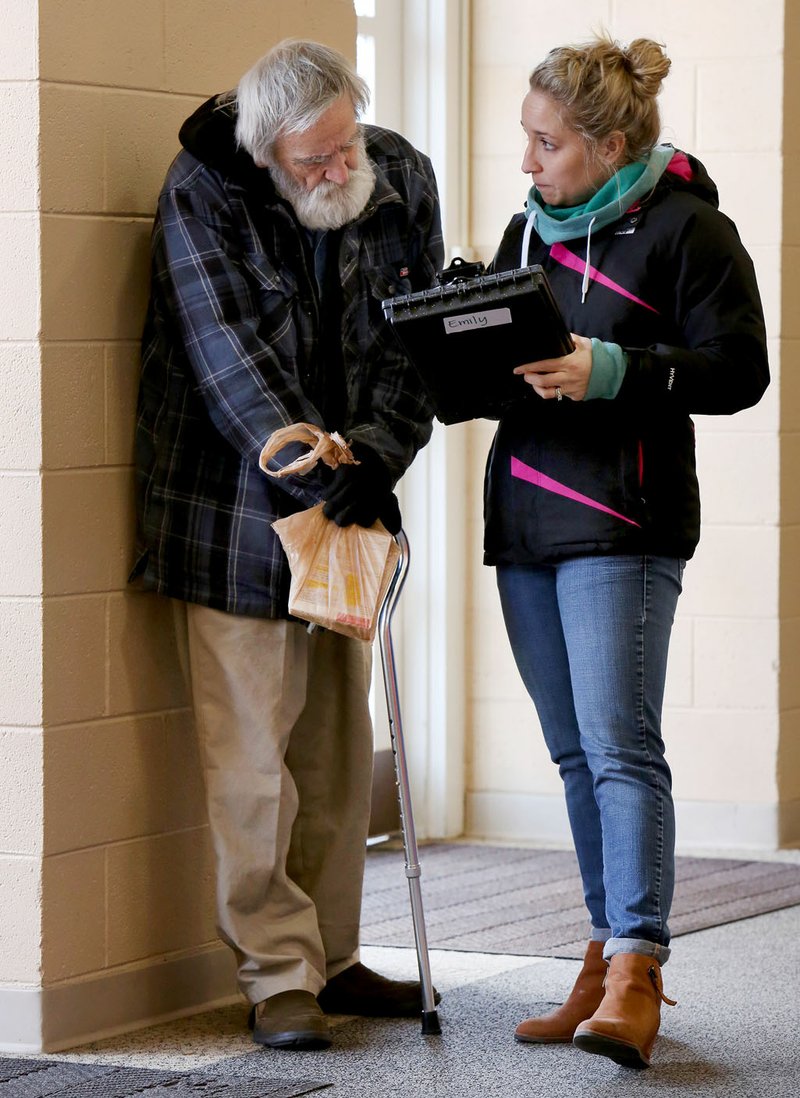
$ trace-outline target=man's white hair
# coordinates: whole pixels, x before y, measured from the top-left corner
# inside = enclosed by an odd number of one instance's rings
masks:
[[[273,163],[273,146],[281,135],[306,132],[342,95],[350,98],[357,118],[361,116],[369,103],[369,89],[364,80],[354,72],[346,58],[333,48],[308,40],[286,39],[278,44],[241,77],[236,93],[237,116],[236,137],[238,144],[248,152],[259,167],[268,167]]]

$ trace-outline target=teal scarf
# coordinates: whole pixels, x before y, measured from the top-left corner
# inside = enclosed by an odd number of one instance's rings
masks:
[[[530,187],[526,204],[526,217],[535,217],[535,229],[544,243],[548,244],[585,237],[592,222],[593,232],[621,218],[634,202],[651,191],[665,171],[675,151],[672,145],[659,145],[654,148],[647,160],[626,165],[615,173],[586,203],[570,208],[550,206],[541,202],[541,197],[535,186]]]

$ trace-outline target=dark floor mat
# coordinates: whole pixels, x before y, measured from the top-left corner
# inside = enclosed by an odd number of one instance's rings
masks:
[[[268,1079],[232,1074],[217,1075],[210,1071],[183,1072],[143,1069],[102,1064],[56,1061],[41,1059],[0,1058],[0,1098],[128,1098],[141,1095],[145,1098],[246,1098],[296,1098],[324,1088],[330,1084],[302,1080]]]
[[[583,957],[589,921],[583,902],[576,857],[573,852],[443,843],[424,846],[420,851],[423,902],[429,947],[478,952],[560,957]],[[800,904],[800,865],[772,862],[682,857],[677,860],[675,897],[670,924],[673,937]],[[368,852],[362,920],[362,943],[372,945],[415,946],[402,849],[375,846]]]

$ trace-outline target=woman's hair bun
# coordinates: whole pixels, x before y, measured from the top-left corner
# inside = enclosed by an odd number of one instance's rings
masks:
[[[639,38],[624,47],[619,47],[626,61],[633,79],[644,96],[653,97],[659,94],[663,82],[670,71],[671,63],[665,52],[664,47],[651,39]]]

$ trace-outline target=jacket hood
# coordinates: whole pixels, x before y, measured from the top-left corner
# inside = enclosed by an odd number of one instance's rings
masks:
[[[179,139],[184,148],[203,164],[225,175],[243,179],[257,178],[264,182],[270,179],[268,169],[258,168],[249,153],[237,146],[235,134],[236,113],[235,92],[228,91],[218,94],[205,101],[183,124],[179,132]]]
[[[179,136],[182,145],[196,160],[244,188],[255,188],[270,202],[278,202],[293,213],[291,204],[278,194],[269,169],[258,167],[249,153],[237,145],[235,133],[236,117],[235,91],[227,91],[212,97],[202,104],[181,126]],[[388,202],[402,203],[402,198],[392,181],[394,173],[390,170],[397,156],[409,157],[409,150],[416,155],[405,140],[390,131],[372,125],[363,126],[367,155],[375,171],[375,184],[370,201],[358,219],[370,215],[376,206]]]
[[[695,157],[680,150],[674,150],[661,181],[662,185],[693,194],[716,209],[720,206],[717,186],[702,163]]]

